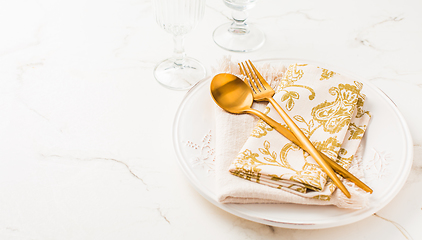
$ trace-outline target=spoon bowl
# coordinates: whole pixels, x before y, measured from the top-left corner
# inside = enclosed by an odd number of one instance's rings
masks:
[[[253,96],[252,91],[248,85],[241,79],[234,75],[225,73],[220,73],[222,74],[218,74],[212,79],[210,87],[212,97],[219,107],[231,113],[239,114],[248,112],[250,110],[253,103]]]

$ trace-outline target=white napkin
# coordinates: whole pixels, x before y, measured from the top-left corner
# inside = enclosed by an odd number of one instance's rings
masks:
[[[334,191],[335,189],[330,182],[325,185],[325,177],[320,178],[322,186],[326,186],[318,192],[301,193],[291,189],[277,189],[281,184],[274,185],[274,182],[269,181],[261,176],[259,184],[232,175],[229,171],[230,166],[241,151],[250,136],[251,132],[255,129],[258,119],[250,115],[234,115],[226,112],[218,107],[216,107],[216,166],[217,190],[218,200],[223,203],[292,203],[322,205],[335,205],[342,208],[362,208],[366,206],[368,202],[368,194],[347,180],[343,180],[344,185],[348,188],[353,198],[348,199],[339,191]],[[281,66],[271,66],[267,64],[263,66],[257,66],[261,73],[273,86],[286,84],[282,78],[285,68]],[[349,162],[344,162],[343,166],[350,167],[349,171],[363,181],[363,173],[362,169],[359,165],[359,153],[355,154],[358,144],[355,144],[348,152]],[[215,73],[225,72],[239,74],[238,65],[225,58]],[[353,132],[349,131],[345,131],[339,135],[347,140]],[[253,108],[264,110],[267,104],[254,104]],[[268,131],[268,134],[277,135],[280,133],[274,131]],[[279,121],[276,115],[270,117],[272,117]],[[333,151],[337,154],[340,148]],[[266,125],[261,123],[264,130]],[[361,114],[361,108],[358,112],[354,112]],[[327,71],[328,77],[331,72]],[[349,157],[354,154],[353,158]]]

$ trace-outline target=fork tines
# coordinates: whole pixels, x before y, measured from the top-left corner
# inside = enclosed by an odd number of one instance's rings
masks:
[[[247,79],[250,86],[254,92],[255,93],[261,92],[267,90],[271,88],[250,60],[246,61],[245,62],[247,69],[245,66],[243,62],[237,64],[239,65],[241,74],[245,75]]]

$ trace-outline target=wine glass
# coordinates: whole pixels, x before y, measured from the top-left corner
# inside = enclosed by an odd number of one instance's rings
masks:
[[[194,29],[203,16],[205,9],[205,0],[153,0],[153,4],[156,21],[161,28],[173,35],[174,43],[174,51],[173,56],[157,64],[154,70],[154,75],[157,81],[164,86],[176,90],[184,90],[188,89],[197,82],[206,76],[206,69],[200,62],[192,58],[186,56],[183,43],[184,37],[187,33]]]
[[[258,0],[223,0],[226,6],[232,9],[232,14],[233,22],[224,24],[215,29],[213,36],[214,42],[219,46],[227,50],[237,52],[247,52],[252,51],[257,49],[263,45],[265,41],[265,35],[259,28],[252,24],[247,24],[246,21],[248,17],[247,10],[253,8]]]

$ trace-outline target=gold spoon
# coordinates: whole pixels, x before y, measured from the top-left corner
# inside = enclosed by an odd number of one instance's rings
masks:
[[[271,118],[256,109],[251,108],[253,101],[253,95],[249,86],[243,81],[237,77],[231,74],[222,73],[217,75],[212,79],[210,87],[212,97],[218,106],[231,113],[240,114],[247,113],[252,114],[260,118],[288,139],[300,147],[302,147],[302,145],[293,134],[286,128]],[[373,192],[370,188],[339,165],[321,153],[325,161],[320,165],[327,174],[346,196],[350,198],[350,194],[334,173],[332,167],[342,176],[354,182],[363,189],[368,192]],[[338,180],[336,183],[335,178]]]

